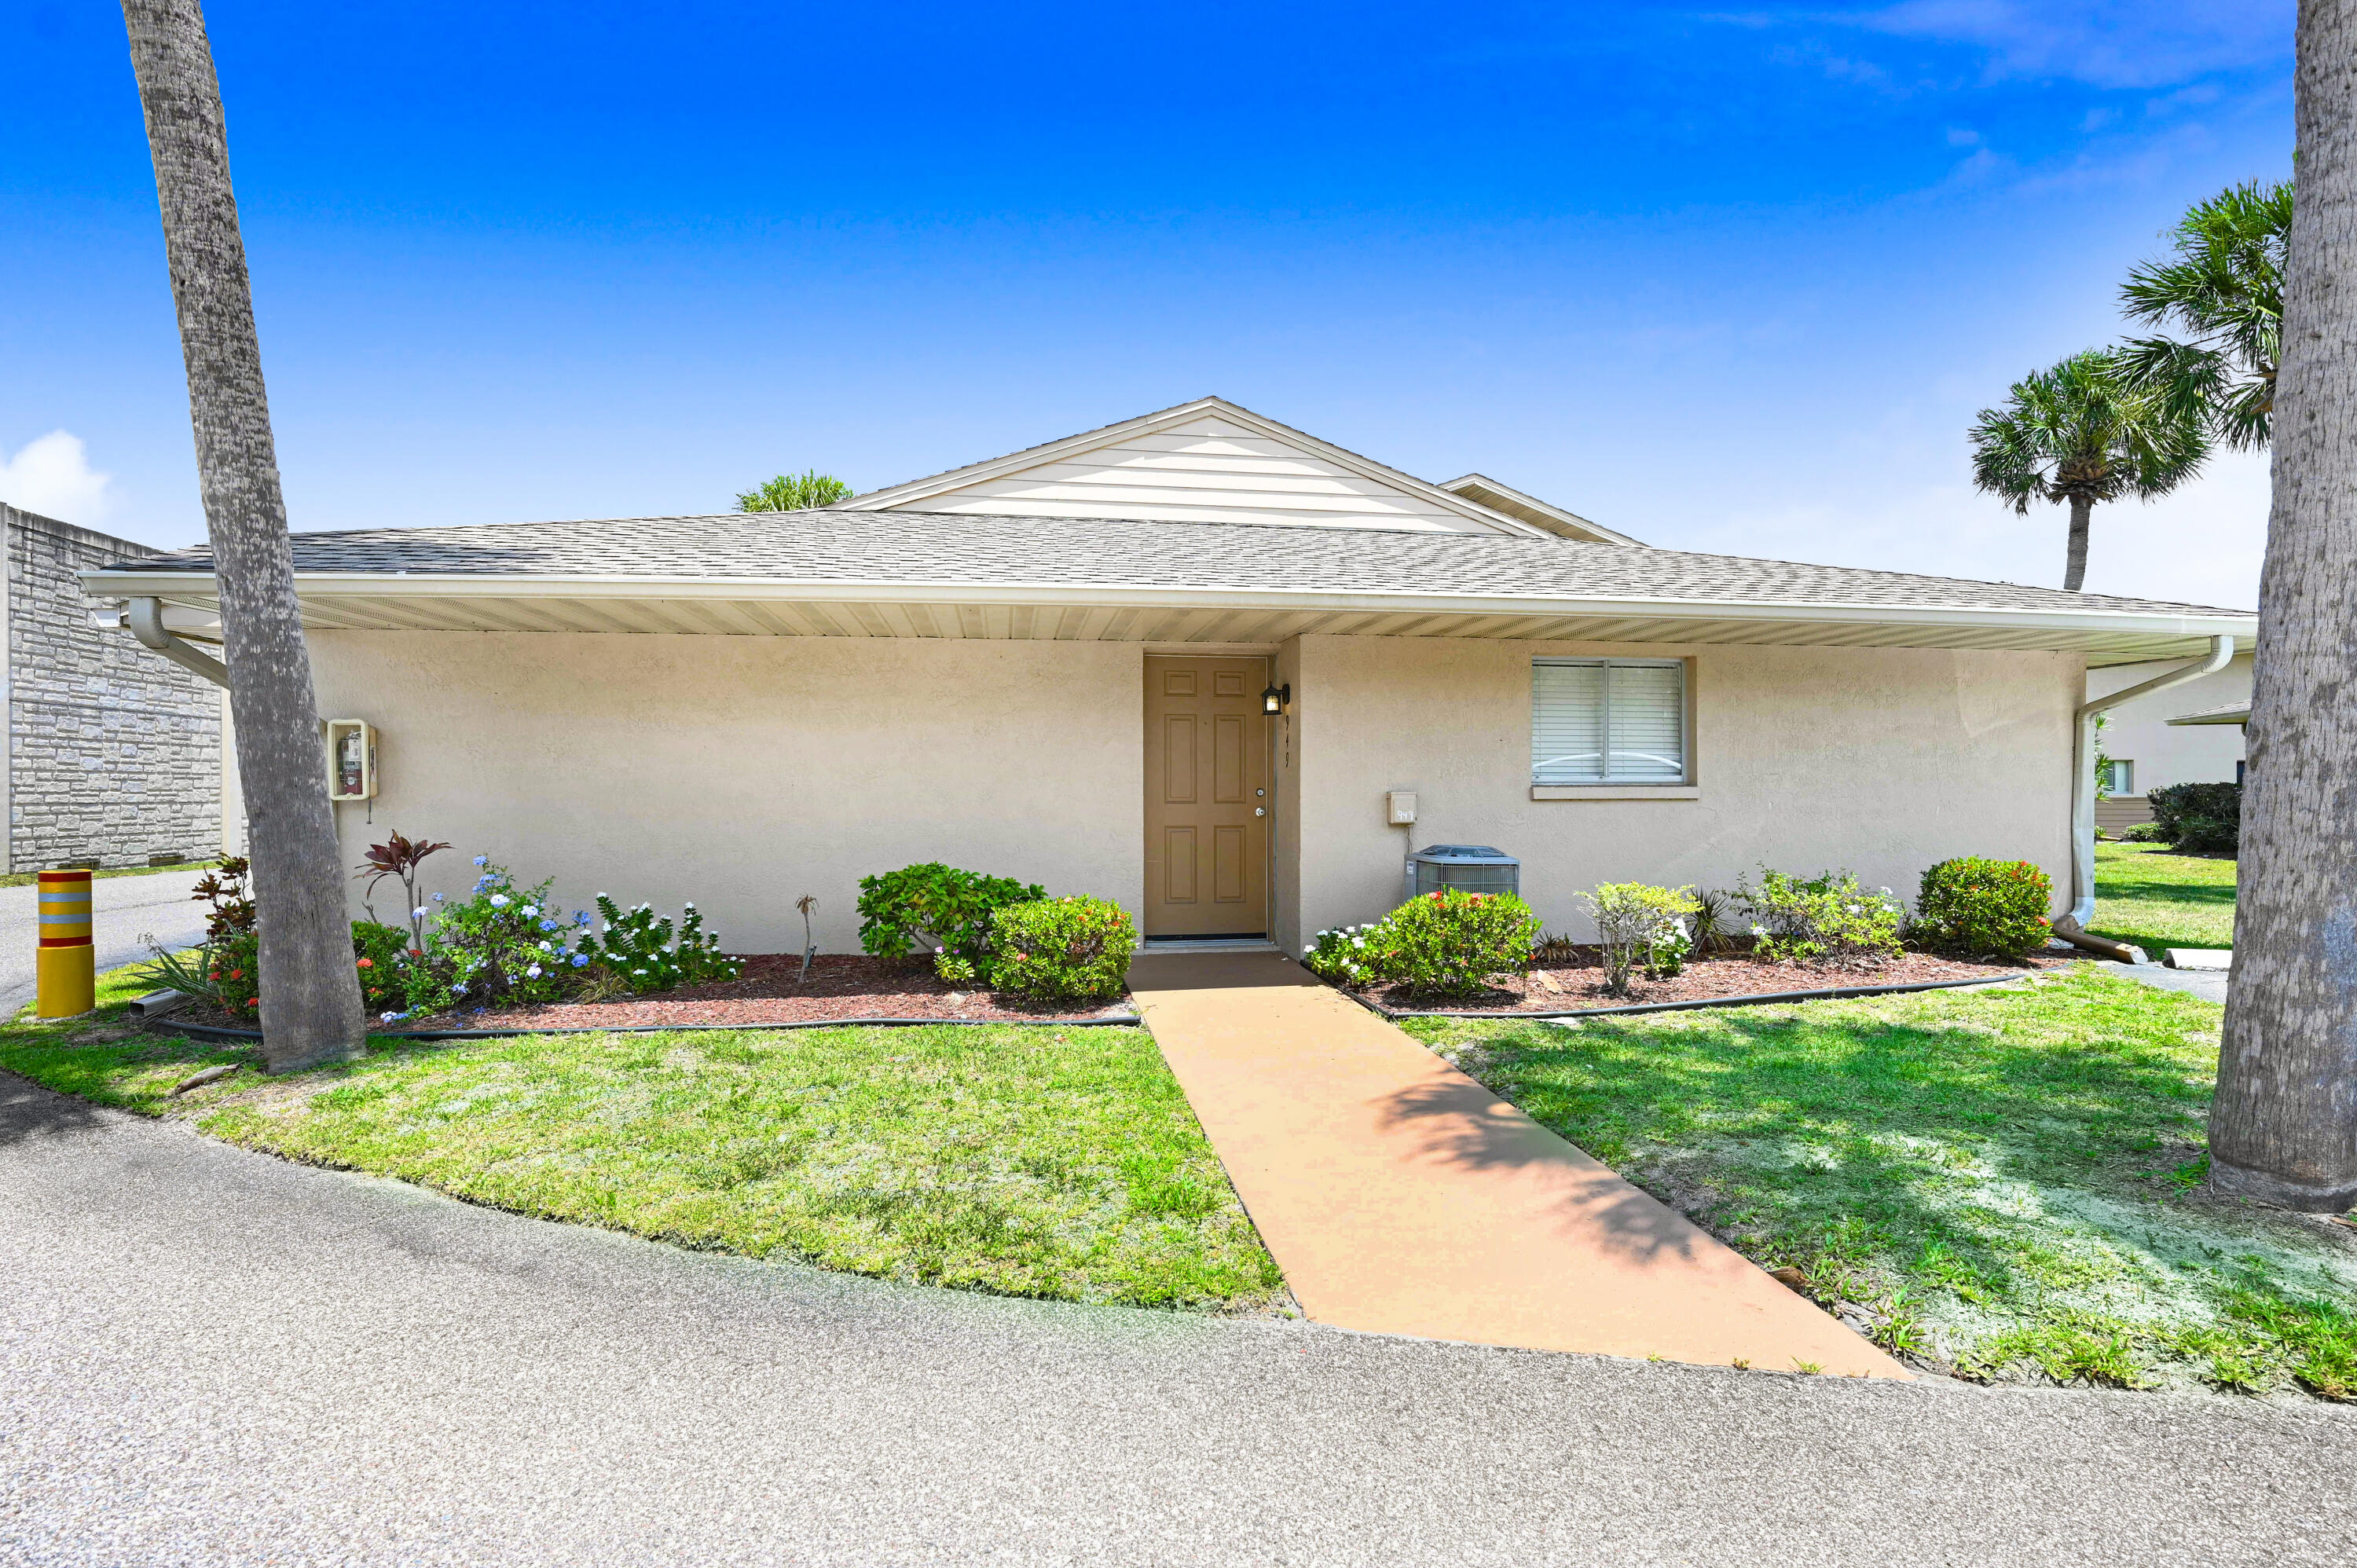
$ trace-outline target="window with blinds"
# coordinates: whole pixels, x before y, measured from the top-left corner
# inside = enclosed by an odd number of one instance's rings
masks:
[[[1542,786],[1617,783],[1683,784],[1686,779],[1685,667],[1683,661],[1605,659],[1542,659],[1533,668],[1533,783]]]

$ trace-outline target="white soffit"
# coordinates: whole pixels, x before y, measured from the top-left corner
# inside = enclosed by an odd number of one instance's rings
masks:
[[[1200,590],[941,586],[901,584],[791,584],[691,580],[672,582],[351,576],[297,574],[306,625],[322,630],[511,631],[1113,641],[1181,644],[1270,643],[1311,634],[1655,644],[1894,647],[2078,652],[2098,666],[2197,656],[2221,632],[2247,644],[2254,629],[2248,618],[2093,614],[2054,615],[1878,606],[1775,605]],[[177,582],[93,572],[83,578],[91,591],[156,593],[197,625],[219,613],[209,578],[181,575]]]
[[[934,512],[1304,525],[1536,536],[1551,534],[1626,543],[1626,540],[1562,513],[1574,528],[1516,516],[1322,441],[1212,396],[991,460],[836,502],[836,510],[913,510]]]

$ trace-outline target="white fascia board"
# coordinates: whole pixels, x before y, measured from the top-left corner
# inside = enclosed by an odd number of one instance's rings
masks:
[[[1608,596],[1516,596],[1467,593],[1226,587],[1183,585],[951,584],[603,575],[378,575],[297,572],[297,595],[317,598],[395,596],[759,601],[1286,609],[1564,617],[1588,614],[1672,620],[1719,619],[2027,628],[2255,639],[2256,617],[2095,611],[2040,611],[1975,607],[1650,598]],[[215,590],[210,574],[118,572],[96,569],[81,574],[86,593],[98,596],[142,595],[210,597]]]
[[[1301,447],[1365,478],[1401,489],[1459,516],[1517,537],[1550,538],[1546,531],[1437,486],[1211,396],[970,466],[846,499],[823,510],[922,510],[912,503],[1009,474],[1056,462],[1077,453],[1095,450],[1207,415],[1214,415],[1247,426],[1268,438]]]

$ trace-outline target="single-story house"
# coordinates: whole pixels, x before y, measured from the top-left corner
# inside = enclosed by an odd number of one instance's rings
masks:
[[[822,949],[856,950],[856,885],[863,875],[931,859],[1120,900],[1149,940],[1265,936],[1296,953],[1321,927],[1377,918],[1400,900],[1406,852],[1431,843],[1491,844],[1520,859],[1521,887],[1553,929],[1586,929],[1577,895],[1610,879],[1724,886],[1763,865],[1808,874],[1842,866],[1909,896],[1925,865],[1964,853],[2029,858],[2071,883],[2075,738],[2088,666],[2196,660],[2249,643],[2253,616],[2234,610],[1652,548],[1482,476],[1429,483],[1213,398],[814,510],[296,534],[293,548],[323,718],[374,726],[372,796],[338,806],[350,860],[393,827],[489,854],[579,906],[593,893],[701,906],[735,951],[799,950],[798,896],[815,894]],[[83,578],[155,647],[181,659],[218,623],[210,555],[199,551],[117,563]],[[440,885],[461,891],[472,869],[453,854]]]
[[[2169,690],[2130,700],[2107,712],[2101,746],[2111,766],[2106,796],[2097,806],[2098,826],[2112,833],[2153,819],[2146,796],[2153,789],[2185,783],[2235,782],[2241,779],[2245,755],[2244,733],[2232,724],[2188,726],[2179,718],[2190,708],[2247,708],[2252,690],[2252,654],[2244,650],[2222,668]],[[2169,667],[2164,664],[2090,668],[2086,690],[2091,699],[2107,697]]]

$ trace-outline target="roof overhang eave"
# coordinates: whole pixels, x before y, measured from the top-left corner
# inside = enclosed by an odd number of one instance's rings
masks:
[[[702,600],[1165,608],[1327,610],[1497,617],[1606,617],[1671,620],[1714,619],[2049,629],[2058,634],[2125,633],[2165,637],[2255,636],[2255,616],[2003,608],[1979,607],[1650,598],[1598,595],[1548,596],[1219,586],[801,581],[759,578],[324,573],[296,573],[297,596],[313,599],[384,597]],[[212,575],[100,568],[81,574],[85,592],[94,596],[213,596]]]

